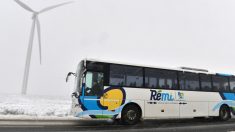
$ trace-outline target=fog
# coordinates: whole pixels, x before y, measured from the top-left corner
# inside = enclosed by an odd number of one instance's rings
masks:
[[[71,71],[75,71],[78,63],[82,58],[94,58],[140,64],[143,65],[153,65],[167,67],[177,67],[184,66],[208,69],[208,71],[235,74],[235,61],[233,60],[235,56],[235,25],[235,1],[231,0],[221,1],[223,0],[76,0],[75,3],[60,7],[40,15],[42,38],[42,66],[39,62],[39,49],[36,36],[34,41],[31,65],[29,76],[28,95],[70,96],[73,86],[73,80],[66,84],[65,79],[67,72]],[[0,94],[20,94],[22,85],[27,48],[32,19],[32,14],[19,6],[12,0],[4,0],[0,2],[0,59],[1,63],[0,72]],[[65,1],[66,0],[22,0],[35,10],[39,10],[45,7]]]

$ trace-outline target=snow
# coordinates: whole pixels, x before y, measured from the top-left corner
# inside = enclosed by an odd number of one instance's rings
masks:
[[[0,95],[0,119],[51,119],[73,119],[72,115],[70,115],[71,105],[71,99],[68,97],[51,97],[45,96],[19,95]]]

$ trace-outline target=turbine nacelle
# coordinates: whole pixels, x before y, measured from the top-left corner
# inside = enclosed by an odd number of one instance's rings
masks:
[[[32,16],[32,18],[33,20],[38,18],[39,12],[34,12]]]

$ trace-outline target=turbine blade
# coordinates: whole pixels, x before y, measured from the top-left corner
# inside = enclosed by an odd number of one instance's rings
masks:
[[[23,8],[31,12],[36,12],[34,10],[30,8],[30,7],[19,0],[15,0],[15,2],[21,6]]]
[[[55,5],[51,6],[48,7],[43,9],[40,11],[38,12],[41,13],[42,13],[53,9],[67,4],[73,3],[73,1],[69,1],[71,2],[67,2]]]
[[[36,18],[36,22],[37,30],[38,37],[39,49],[40,65],[41,63],[42,65],[42,58],[41,45],[41,27],[40,29],[41,25],[40,27],[40,22],[38,18]]]

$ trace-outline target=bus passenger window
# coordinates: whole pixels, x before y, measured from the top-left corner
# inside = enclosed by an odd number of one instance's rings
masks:
[[[221,92],[225,91],[229,91],[228,78],[228,77],[214,75],[212,77],[213,87],[213,91],[221,91]]]
[[[180,89],[183,90],[191,90],[195,91],[196,90],[200,90],[199,83],[199,78],[198,74],[194,73],[185,72],[181,72],[179,73]]]
[[[125,85],[124,81],[125,83],[125,72],[124,72],[122,67],[117,65],[110,65],[110,85],[120,86],[124,86]]]
[[[163,79],[159,78],[159,84],[157,88],[165,88],[165,79]]]
[[[201,89],[203,91],[212,91],[211,78],[211,76],[206,74],[200,74]]]
[[[230,82],[230,90],[231,92],[235,92],[235,77],[231,77],[229,78]]]
[[[125,67],[126,79],[126,86],[135,87],[142,87],[143,85],[143,72],[142,68],[129,66],[127,66]]]
[[[143,85],[143,68],[131,66],[117,65],[110,65],[110,85],[113,86],[118,86],[135,87],[142,87]]]
[[[145,68],[145,83],[147,88],[164,89],[177,89],[177,72],[175,71],[167,70],[155,69],[149,68]]]

